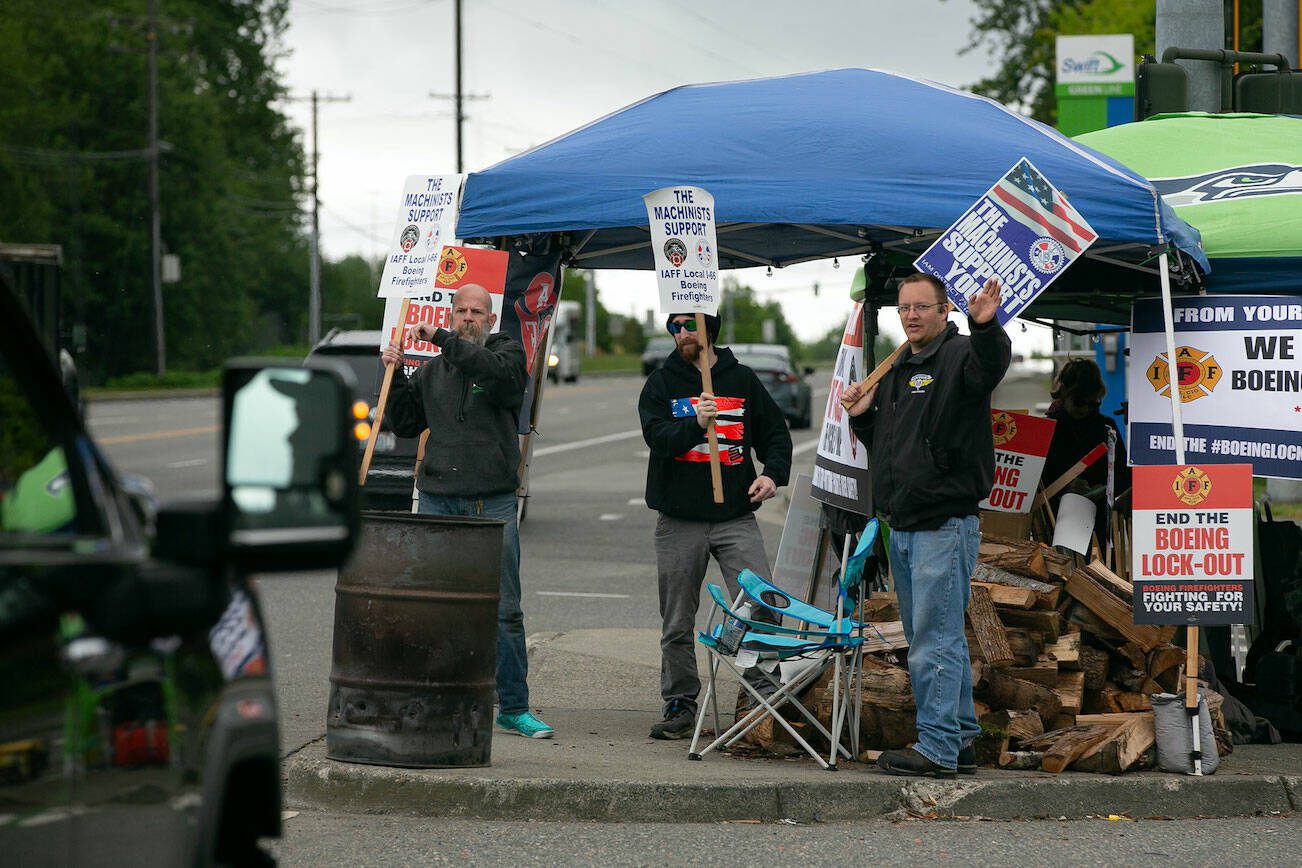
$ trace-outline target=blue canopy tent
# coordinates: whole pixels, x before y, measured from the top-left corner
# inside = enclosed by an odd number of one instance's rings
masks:
[[[653,262],[642,195],[676,183],[702,186],[715,196],[720,265],[726,269],[872,254],[868,298],[882,305],[895,302],[884,279],[904,268],[1022,156],[1028,157],[1091,223],[1101,239],[1030,308],[1033,316],[1127,322],[1132,297],[1158,291],[1156,256],[1169,245],[1176,289],[1196,290],[1207,267],[1196,231],[1174,215],[1148,181],[1126,167],[986,98],[896,73],[863,69],[844,69],[780,77],[679,87],[648,98],[467,178],[456,233],[466,240],[520,246],[545,235],[564,245],[567,265],[590,268],[652,269]]]

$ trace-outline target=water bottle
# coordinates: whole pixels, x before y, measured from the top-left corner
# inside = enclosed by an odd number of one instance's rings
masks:
[[[730,656],[735,655],[739,649],[747,628],[743,620],[751,618],[752,608],[751,603],[744,603],[737,612],[740,617],[728,617],[725,621],[723,629],[718,640],[718,648],[724,654]]]

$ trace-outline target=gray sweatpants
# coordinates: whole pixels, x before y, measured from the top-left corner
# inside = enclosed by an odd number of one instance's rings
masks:
[[[710,555],[717,562],[725,579],[728,599],[732,601],[740,591],[736,578],[741,569],[748,568],[764,578],[773,578],[758,525],[753,513],[725,522],[713,523],[679,519],[662,514],[658,517],[655,538],[662,633],[661,689],[666,715],[674,702],[695,712],[700,688],[694,645],[696,619],[702,587]],[[763,679],[756,668],[746,672],[748,681],[758,686]],[[756,611],[757,620],[770,620]]]

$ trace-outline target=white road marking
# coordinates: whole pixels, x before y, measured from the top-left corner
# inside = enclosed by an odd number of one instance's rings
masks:
[[[632,506],[645,506],[646,504],[645,499],[641,497],[633,498],[628,500],[627,505]]]
[[[173,462],[166,465],[168,469],[176,469],[206,465],[209,459],[203,458],[195,459]]]
[[[539,448],[532,451],[533,457],[539,457],[551,454],[555,454],[636,437],[642,437],[641,428],[628,431],[611,434],[574,442]]]
[[[630,595],[624,594],[574,592],[538,591],[537,595],[563,597],[590,598],[615,599],[628,599]]]
[[[604,513],[599,516],[599,520],[604,521],[616,521],[624,518],[623,514],[611,513]]]

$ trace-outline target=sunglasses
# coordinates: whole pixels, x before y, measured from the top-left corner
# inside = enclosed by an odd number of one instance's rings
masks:
[[[675,322],[671,322],[667,324],[668,332],[672,335],[677,335],[680,331],[685,330],[694,334],[697,330],[697,324],[694,318],[681,323]]]

